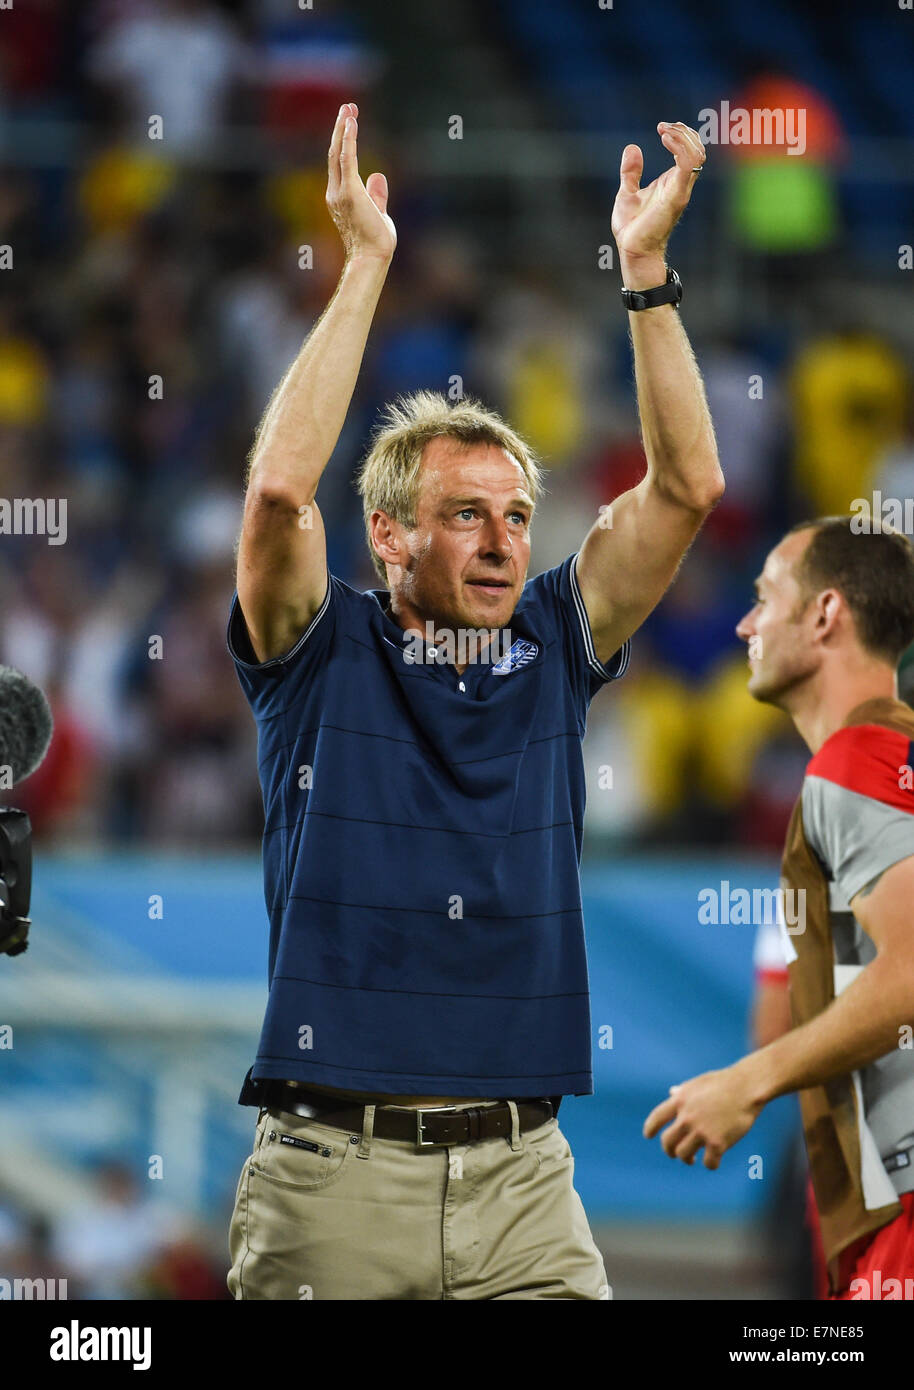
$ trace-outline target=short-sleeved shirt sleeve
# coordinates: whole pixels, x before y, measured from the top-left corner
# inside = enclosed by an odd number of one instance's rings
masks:
[[[803,825],[806,838],[847,902],[883,871],[914,853],[914,791],[910,787],[910,741],[902,734],[878,725],[859,725],[842,728],[829,738],[808,766],[802,794]]]
[[[564,662],[575,697],[576,706],[582,725],[591,701],[598,691],[610,682],[620,678],[628,668],[631,651],[631,639],[627,639],[605,664],[597,658],[588,616],[580,591],[576,574],[577,553],[556,567],[537,576],[525,586],[525,598],[541,607],[553,626],[561,642]]]
[[[344,603],[338,581],[328,573],[328,584],[321,606],[308,625],[287,652],[263,662],[257,662],[236,590],[232,598],[226,636],[228,650],[234,662],[243,687],[251,700],[261,704],[268,703],[273,694],[281,690],[290,675],[303,676],[318,667],[328,654]]]

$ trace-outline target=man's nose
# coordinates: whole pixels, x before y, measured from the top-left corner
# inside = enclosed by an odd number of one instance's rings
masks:
[[[511,556],[513,549],[513,544],[505,522],[496,520],[490,523],[482,539],[484,551],[496,555],[504,561]]]
[[[749,622],[749,614],[747,613],[736,626],[735,633],[741,640],[748,641],[752,635],[751,628]]]

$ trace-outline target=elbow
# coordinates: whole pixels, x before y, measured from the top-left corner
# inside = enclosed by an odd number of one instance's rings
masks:
[[[724,476],[718,466],[705,488],[700,491],[699,498],[699,509],[710,512],[719,503],[724,494],[726,486]]]
[[[300,487],[296,488],[280,479],[258,478],[250,481],[245,498],[245,512],[255,512],[259,514],[291,512],[300,513],[303,507],[310,505],[314,499],[313,492],[307,496],[307,490]]]
[[[687,490],[685,504],[692,510],[702,513],[709,513],[719,503],[725,492],[725,480],[716,457],[712,466],[708,468],[706,476],[697,478]]]
[[[704,515],[710,513],[722,498],[725,491],[725,480],[717,462],[712,469],[708,470],[708,477],[692,479],[687,483],[682,480],[675,482],[655,474],[654,483],[671,502],[689,511]]]

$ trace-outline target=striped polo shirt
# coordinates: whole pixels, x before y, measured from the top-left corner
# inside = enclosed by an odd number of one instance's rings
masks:
[[[593,1092],[589,997],[579,871],[586,788],[581,745],[589,703],[599,689],[625,672],[631,651],[628,640],[605,666],[597,659],[572,557],[527,582],[510,621],[491,650],[456,655],[443,644],[405,632],[389,615],[387,590],[358,591],[330,574],[325,599],[307,630],[287,654],[259,664],[255,659],[235,591],[228,620],[227,645],[256,722],[264,809],[263,868],[269,921],[268,1002],[256,1057],[240,1102],[258,1104],[256,1081],[273,1077],[372,1093],[502,1097]],[[454,665],[473,656],[460,676]]]

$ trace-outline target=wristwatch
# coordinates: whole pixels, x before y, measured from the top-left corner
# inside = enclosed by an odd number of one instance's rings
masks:
[[[683,292],[681,280],[676,271],[670,266],[665,284],[645,291],[637,291],[621,288],[621,295],[626,308],[632,311],[638,311],[669,303],[677,307],[682,298]]]

